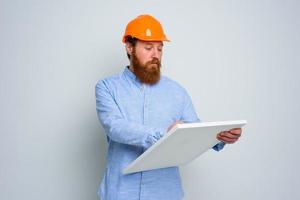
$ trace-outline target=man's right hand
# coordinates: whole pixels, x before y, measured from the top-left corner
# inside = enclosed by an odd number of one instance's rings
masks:
[[[174,127],[178,124],[183,124],[183,122],[181,121],[177,121],[175,122],[171,125],[169,127],[167,131],[168,132]]]

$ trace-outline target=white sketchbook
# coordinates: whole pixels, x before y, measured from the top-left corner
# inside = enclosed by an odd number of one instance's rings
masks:
[[[238,121],[208,122],[196,123],[191,123],[179,124],[173,128],[135,160],[127,167],[123,171],[124,174],[132,173],[142,171],[168,167],[184,165],[190,162],[201,155],[201,154],[210,149],[215,145],[220,142],[216,137],[219,132],[229,130],[233,128],[240,128],[248,122],[244,120],[240,120]]]

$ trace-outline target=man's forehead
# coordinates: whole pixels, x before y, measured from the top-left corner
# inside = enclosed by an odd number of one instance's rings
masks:
[[[163,42],[161,41],[139,41],[141,44],[146,45],[151,45],[156,46],[154,45],[163,46]]]

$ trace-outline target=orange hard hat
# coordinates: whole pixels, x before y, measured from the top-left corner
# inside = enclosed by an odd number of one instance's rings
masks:
[[[150,15],[140,15],[128,23],[126,27],[125,33],[123,37],[122,42],[125,43],[127,37],[129,36],[145,41],[169,41],[164,33],[162,26],[159,21]]]

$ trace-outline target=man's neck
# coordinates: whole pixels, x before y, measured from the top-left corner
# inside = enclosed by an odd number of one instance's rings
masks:
[[[129,68],[130,71],[134,73],[134,69],[132,65],[130,65]]]

